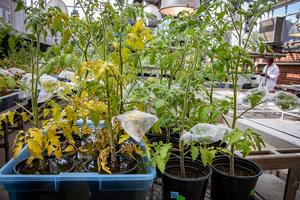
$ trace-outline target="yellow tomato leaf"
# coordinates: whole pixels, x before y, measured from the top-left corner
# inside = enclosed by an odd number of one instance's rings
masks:
[[[52,114],[53,118],[55,121],[59,121],[61,118],[60,119],[61,112],[61,108],[59,107],[55,107],[53,108],[52,109]]]
[[[88,134],[90,133],[90,129],[86,123],[82,128],[83,134],[87,135]]]
[[[55,157],[59,160],[61,160],[62,155],[62,151],[61,153],[60,149],[56,149],[54,152]]]
[[[126,133],[122,135],[119,141],[119,144],[121,144],[129,139],[131,137]]]
[[[22,112],[21,115],[23,122],[29,121],[28,120],[27,113],[26,112]]]
[[[44,118],[45,118],[49,115],[50,111],[49,109],[45,109],[44,108],[43,113]]]
[[[17,158],[19,154],[22,149],[23,145],[23,143],[17,143],[13,150],[13,155],[15,160]]]
[[[137,20],[134,26],[132,31],[135,33],[140,33],[142,31],[144,23],[142,20]]]
[[[52,155],[53,150],[53,146],[49,145],[47,148],[47,155],[50,156]]]
[[[144,44],[142,40],[140,39],[136,39],[135,42],[135,47],[134,45],[135,49],[142,50],[144,49]]]
[[[72,145],[68,145],[64,150],[64,152],[70,152],[74,150],[74,147]]]
[[[7,113],[9,122],[11,125],[14,125],[14,117],[15,113],[13,112],[9,112]]]
[[[32,166],[33,162],[33,160],[36,158],[33,156],[31,156],[27,159],[26,164],[26,165],[31,166]]]
[[[41,130],[40,130],[36,128],[32,128],[28,130],[30,137],[32,137],[33,140],[40,145],[43,143],[43,138]]]
[[[29,140],[27,141],[28,149],[29,150],[31,155],[37,158],[43,157],[42,156],[42,152],[41,148],[39,144],[33,140]]]

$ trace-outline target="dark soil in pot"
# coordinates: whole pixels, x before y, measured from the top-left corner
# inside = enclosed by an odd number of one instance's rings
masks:
[[[42,161],[43,160],[34,159],[33,162],[32,166],[30,166],[26,165],[27,159],[24,160],[18,163],[14,168],[14,172],[17,174],[58,174],[62,172],[71,172],[75,169],[75,165],[72,159],[63,156],[61,160],[59,160],[54,157],[47,157]]]
[[[213,168],[212,183],[211,196],[213,200],[249,200],[251,195],[255,188],[258,179],[262,172],[261,168],[254,163],[250,161],[240,158],[235,157],[235,176],[230,175],[229,164],[229,158],[226,156],[217,156],[213,162]]]
[[[138,161],[128,157],[128,156],[123,155],[121,156],[117,156],[118,161],[117,165],[118,165],[116,169],[112,170],[113,169],[110,162],[109,162],[107,166],[113,171],[110,171],[114,174],[132,174],[136,173],[138,166]],[[89,160],[91,161],[87,161],[84,166],[84,171],[89,172],[98,172],[98,167],[97,160]],[[104,171],[100,173],[108,173]]]
[[[204,167],[201,161],[196,161],[194,162],[190,159],[186,157],[185,162],[186,177],[182,177],[180,173],[180,167],[178,159],[171,159],[168,163],[164,174],[162,179],[163,181],[163,200],[173,200],[178,198],[178,196],[182,196],[188,200],[204,200],[205,196],[207,185],[208,180],[211,175],[212,171],[209,167]]]

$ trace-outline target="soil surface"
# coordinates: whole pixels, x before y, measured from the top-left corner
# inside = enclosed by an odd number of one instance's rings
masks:
[[[243,176],[247,177],[248,176],[252,176],[257,175],[254,172],[248,169],[237,166],[236,165],[234,169],[235,171],[235,176]],[[230,168],[229,164],[225,164],[221,165],[214,166],[219,170],[228,174],[230,174]]]
[[[137,161],[132,159],[127,158],[122,156],[120,156],[119,158],[118,156],[118,161],[117,166],[114,170],[109,162],[108,166],[110,169],[111,173],[126,173],[127,175],[127,172],[132,170],[132,169],[136,168]],[[98,172],[98,165],[96,160],[92,160],[92,161],[87,162],[86,167],[86,171],[94,172]],[[134,170],[130,173],[135,173],[135,170]],[[101,172],[106,173],[105,171],[100,172],[103,173]]]
[[[167,167],[166,172],[177,177],[182,178],[201,178],[207,176],[207,174],[205,173],[203,168],[201,167],[200,167],[196,169],[197,168],[187,167],[185,168],[186,176],[184,177],[181,175],[181,171],[179,166],[177,167],[168,168]]]
[[[44,161],[34,160],[32,166],[30,166],[26,165],[26,161],[22,161],[21,163],[17,164],[16,169],[20,174],[58,174],[62,172],[66,172],[71,170],[73,167],[73,162],[72,164],[69,160],[65,159],[58,160],[54,158],[49,158],[51,159],[47,159]]]

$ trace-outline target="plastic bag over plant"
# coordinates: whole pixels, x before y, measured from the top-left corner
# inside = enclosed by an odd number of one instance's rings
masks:
[[[40,82],[40,90],[39,95],[37,100],[39,104],[40,103],[44,102],[51,97],[52,97],[58,87],[59,83],[59,81],[55,78],[51,76],[45,74],[41,76],[39,80]]]
[[[23,75],[20,81],[21,85],[21,90],[19,96],[20,99],[24,99],[30,96],[31,94],[31,92],[29,88],[31,88],[32,80],[32,75],[31,73],[27,73]],[[38,90],[40,89],[40,85],[38,85]]]
[[[181,141],[184,141],[185,144],[189,144],[193,142],[197,142],[203,144],[209,144],[214,143],[223,139],[224,135],[228,133],[231,129],[217,125],[210,124],[204,123],[199,123],[190,129],[189,132],[185,131],[184,132],[182,136],[180,138]]]
[[[9,68],[8,71],[9,72],[15,76],[20,76],[24,74],[25,74],[27,73],[23,70],[18,68]]]
[[[300,107],[300,98],[293,94],[287,92],[281,91],[274,95],[274,100],[276,105],[282,109],[286,110],[287,109],[295,109]]]
[[[129,111],[123,114],[116,116],[116,120],[117,118],[121,123],[122,128],[136,141],[139,142],[141,141],[145,134],[153,125],[159,119],[154,115],[150,115],[152,114],[142,112],[137,110],[132,110],[134,111]]]
[[[1,69],[0,70],[0,75],[10,76],[14,76],[14,74],[13,74],[7,70]]]
[[[74,81],[75,77],[75,73],[70,71],[64,70],[58,75],[58,78],[65,80],[72,81]]]
[[[248,105],[254,106],[263,101],[265,101],[269,99],[270,98],[268,89],[265,85],[264,87],[253,88],[253,89],[248,90],[246,94],[243,98],[242,103]]]

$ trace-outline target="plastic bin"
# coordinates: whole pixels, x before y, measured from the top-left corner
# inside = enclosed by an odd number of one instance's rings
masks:
[[[19,96],[19,94],[18,90],[15,90],[15,91],[9,94],[10,95],[2,96],[0,98],[0,112],[8,109],[16,105],[16,102],[19,102],[18,94]]]
[[[2,185],[9,194],[9,200],[120,200],[145,200],[147,190],[153,185],[153,180],[156,176],[155,168],[151,167],[146,164],[144,174],[115,174],[111,175],[107,174],[89,173],[82,173],[78,172],[70,173],[61,173],[57,175],[21,175],[15,174],[13,169],[16,164],[29,156],[28,152],[24,147],[17,159],[12,159],[0,169],[0,185]],[[81,125],[79,121],[77,125]]]
[[[29,154],[26,149],[23,149],[18,158],[10,160],[6,165],[4,165],[0,171],[0,183],[9,194],[9,199],[12,200],[83,200],[116,200],[120,199],[133,200],[142,200],[146,198],[146,192],[151,186],[156,175],[155,168],[147,166],[144,174],[112,175],[93,173],[61,173],[57,175],[19,175],[14,173],[13,168],[19,162],[29,156]]]

